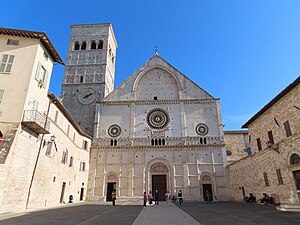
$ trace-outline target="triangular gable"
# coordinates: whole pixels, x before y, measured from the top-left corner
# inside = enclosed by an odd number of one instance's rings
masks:
[[[174,78],[174,80],[177,84],[180,93],[179,98],[180,100],[199,99],[214,99],[212,96],[196,84],[170,64],[162,58],[156,54],[151,58],[142,66],[137,70],[126,80],[122,83],[113,91],[105,98],[104,97],[103,101],[130,101],[137,100],[135,94],[139,81],[143,75],[150,71],[154,69],[159,69],[164,71]]]

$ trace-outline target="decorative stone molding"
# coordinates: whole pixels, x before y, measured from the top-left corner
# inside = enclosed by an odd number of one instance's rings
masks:
[[[147,119],[146,119],[149,126],[153,129],[162,129],[166,127],[169,124],[170,120],[169,116],[166,110],[160,108],[157,108],[150,110],[147,115]]]
[[[196,127],[195,130],[198,135],[204,136],[208,134],[209,129],[207,125],[203,123],[199,123]]]
[[[110,126],[108,130],[108,132],[109,136],[114,137],[118,137],[121,133],[121,127],[119,125],[115,124],[114,124]]]

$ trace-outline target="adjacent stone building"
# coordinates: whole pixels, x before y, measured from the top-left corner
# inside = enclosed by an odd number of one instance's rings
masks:
[[[226,155],[223,137],[223,126],[221,118],[220,102],[177,70],[162,58],[156,54],[104,99],[97,103],[95,123],[96,129],[91,151],[90,168],[87,198],[91,200],[102,200],[107,201],[111,200],[111,191],[116,188],[118,200],[127,200],[140,199],[144,191],[148,192],[158,190],[160,199],[164,199],[164,194],[169,190],[174,196],[179,190],[183,191],[184,199],[188,201],[203,201],[205,192],[209,191],[214,200],[221,200],[226,198],[225,168],[226,164]]]
[[[64,76],[61,93],[62,101],[65,106],[82,130],[92,136],[94,131],[94,124],[96,101],[101,100],[111,92],[114,88],[115,65],[117,44],[111,24],[87,24],[83,25],[71,25],[71,36],[68,51],[67,59]]]
[[[224,131],[224,140],[226,144],[227,163],[230,164],[240,159],[245,157],[250,154],[251,154],[251,152],[249,144],[249,140],[248,131],[246,130],[234,130],[232,131]]]
[[[274,198],[276,203],[281,205],[292,204],[299,204],[300,184],[300,77],[299,77],[281,92],[249,120],[249,121],[242,126],[249,129],[249,137],[252,154],[228,166],[228,186],[231,197],[235,200],[243,200],[244,196],[252,193],[259,198],[264,193],[266,193]]]
[[[59,101],[53,94],[48,94],[48,90],[53,62],[63,64],[62,60],[49,39],[45,33],[5,28],[0,28],[0,137],[0,212],[53,205],[68,201],[68,195],[74,195],[74,202],[84,198],[87,181],[87,172],[81,171],[83,167],[88,171],[89,149],[91,138],[79,128]]]

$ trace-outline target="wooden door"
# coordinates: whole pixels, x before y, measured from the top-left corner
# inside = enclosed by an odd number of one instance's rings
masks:
[[[167,186],[166,179],[166,175],[152,175],[152,192],[154,196],[156,190],[158,190],[159,197],[159,201],[164,201],[165,199],[165,195],[167,192]]]
[[[202,184],[203,188],[203,197],[205,201],[206,199],[206,192],[207,190],[210,194],[210,198],[212,198],[209,200],[213,201],[212,186],[211,184]]]
[[[112,197],[111,195],[114,189],[116,189],[116,182],[108,182],[107,185],[107,192],[106,201],[112,201]]]
[[[63,203],[64,196],[66,184],[67,183],[63,182],[62,187],[60,199],[60,203]]]
[[[300,190],[300,170],[296,171],[293,171],[294,176],[295,180],[295,182],[297,190]]]

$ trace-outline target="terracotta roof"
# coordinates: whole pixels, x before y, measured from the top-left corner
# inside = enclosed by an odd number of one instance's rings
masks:
[[[45,32],[39,32],[23,30],[19,30],[15,29],[7,28],[0,27],[0,35],[6,35],[20,37],[30,38],[39,39],[50,55],[54,62],[57,62],[61,64],[64,64],[63,60],[60,57],[58,53]]]
[[[274,98],[267,104],[258,112],[241,127],[244,128],[248,128],[249,125],[265,112],[270,108],[277,102],[287,94],[300,83],[300,75],[299,77],[282,91]]]
[[[59,100],[60,99],[57,99],[53,93],[49,92],[48,93],[48,98],[53,101],[53,102],[63,114],[67,119],[73,126],[76,130],[79,133],[83,136],[88,137],[86,138],[92,139],[92,137],[87,134],[81,130],[81,129],[78,125],[73,119],[67,110]]]

